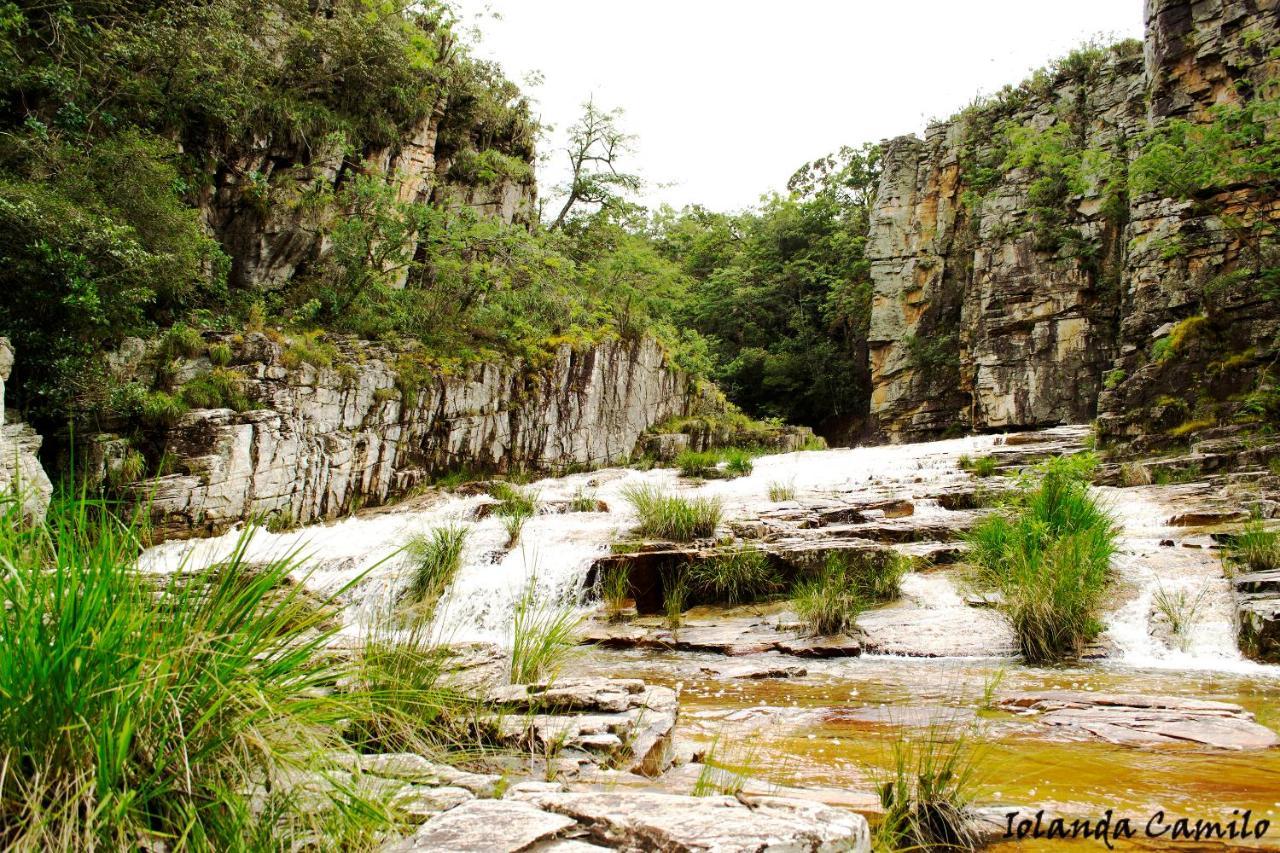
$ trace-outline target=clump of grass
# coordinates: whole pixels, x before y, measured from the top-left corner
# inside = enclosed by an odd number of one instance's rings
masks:
[[[1122,485],[1129,487],[1147,485],[1152,484],[1152,477],[1148,468],[1139,462],[1127,462],[1120,465],[1119,474]]]
[[[215,366],[224,367],[228,366],[232,362],[234,355],[230,346],[224,342],[219,342],[209,346],[208,356],[211,363]]]
[[[412,565],[412,575],[401,600],[428,617],[433,612],[436,604],[448,589],[462,567],[464,547],[469,533],[468,528],[458,525],[448,525],[434,528],[428,533],[416,535],[406,545],[405,552]]]
[[[832,636],[846,632],[852,628],[865,605],[857,591],[849,582],[843,571],[828,564],[818,576],[798,583],[792,590],[792,606],[811,634],[819,636]]]
[[[719,474],[718,467],[720,460],[720,454],[715,451],[693,451],[687,450],[680,453],[674,461],[675,466],[679,469],[681,476],[701,478],[715,477]]]
[[[723,453],[726,473],[731,477],[749,476],[754,471],[753,453],[747,450],[739,448],[728,448]]]
[[[167,362],[182,358],[194,358],[202,353],[205,347],[204,340],[198,330],[183,323],[176,323],[166,331],[160,340],[157,350],[157,355],[160,360]]]
[[[142,402],[142,419],[149,424],[161,426],[167,426],[175,424],[179,419],[189,411],[189,407],[181,398],[162,391],[153,391],[146,394]]]
[[[498,502],[493,511],[502,520],[507,536],[507,547],[512,549],[518,541],[525,522],[536,514],[537,506],[537,496],[527,489],[504,482],[497,482],[490,485],[488,491]]]
[[[320,331],[313,331],[289,337],[281,355],[281,360],[286,368],[294,369],[305,363],[317,367],[331,367],[339,354],[336,347],[322,340]]]
[[[737,750],[723,750],[718,734],[703,756],[701,769],[690,793],[695,797],[720,796],[736,796],[742,792],[748,782],[758,771],[757,748],[753,742]]]
[[[979,758],[967,734],[948,724],[934,724],[922,735],[913,737],[901,729],[891,746],[891,759],[878,784],[878,793],[885,814],[876,828],[872,847],[877,850],[975,850],[980,840],[972,807]]]
[[[135,568],[144,530],[114,517],[107,505],[81,497],[57,498],[42,526],[25,526],[15,505],[0,506],[0,666],[0,767],[0,845],[8,849],[117,849],[137,847],[144,838],[184,839],[194,849],[241,849],[246,839],[262,838],[284,848],[317,829],[316,807],[275,795],[266,814],[249,807],[253,790],[289,766],[328,767],[316,756],[344,747],[340,733],[350,709],[330,688],[348,677],[347,664],[322,650],[335,632],[330,611],[307,597],[289,575],[302,569],[294,554],[251,567],[246,559],[250,531],[221,563],[205,567],[188,566],[159,581],[142,576]],[[348,799],[365,823],[381,820],[378,804]],[[346,587],[320,603],[333,606]]]
[[[599,592],[611,621],[616,621],[620,619],[630,597],[630,575],[628,567],[624,565],[606,566],[601,570],[598,582]]]
[[[1270,571],[1280,569],[1280,529],[1267,529],[1260,519],[1254,519],[1247,523],[1241,531],[1231,537],[1227,544],[1224,556],[1229,563],[1238,568],[1242,567],[1251,572]]]
[[[1048,663],[1079,655],[1101,629],[1097,617],[1115,546],[1116,527],[1109,513],[1091,496],[1073,468],[1047,468],[1038,486],[1028,487],[1020,497],[1013,515],[992,515],[969,534],[970,559],[977,567],[980,581],[996,586],[1003,594],[1002,610],[1012,627],[1024,658],[1030,663]]]
[[[217,367],[208,373],[190,380],[181,389],[182,401],[192,408],[200,409],[229,408],[241,413],[250,409],[254,406],[246,394],[247,383],[246,377],[238,371]]]
[[[1189,645],[1191,631],[1195,624],[1199,622],[1204,604],[1209,592],[1208,587],[1203,587],[1194,593],[1186,588],[1171,590],[1165,588],[1162,584],[1158,584],[1152,600],[1153,605],[1169,626],[1170,633],[1180,648],[1185,651]]]
[[[889,602],[897,599],[901,592],[901,581],[911,566],[911,559],[892,551],[869,552],[833,551],[827,554],[825,565],[827,571],[843,576],[845,583],[856,592],[862,601],[867,604]]]
[[[569,504],[569,511],[576,513],[588,513],[598,511],[599,505],[595,492],[580,487],[572,494]]]
[[[994,456],[988,455],[973,459],[966,455],[962,455],[957,461],[958,467],[971,473],[976,477],[985,478],[995,474],[997,467],[997,462]]]
[[[521,684],[554,680],[577,646],[577,632],[583,620],[576,607],[571,604],[539,601],[536,577],[531,577],[515,603],[512,627],[512,641],[508,668],[510,683]]]
[[[796,489],[793,481],[781,482],[783,481],[773,481],[768,484],[767,489],[768,499],[772,502],[782,502],[795,500],[796,496]]]
[[[717,601],[732,605],[753,602],[781,588],[782,581],[768,556],[763,550],[753,547],[739,547],[697,563],[690,567],[688,574],[689,583],[701,593]]]
[[[623,497],[632,505],[639,517],[638,531],[640,535],[683,542],[713,535],[722,518],[723,506],[719,498],[688,498],[672,495],[653,485],[632,485],[623,490]]]
[[[990,711],[995,707],[995,699],[997,692],[1009,673],[1006,667],[1000,666],[991,673],[984,681],[979,703],[979,710]]]
[[[688,594],[688,575],[679,567],[667,567],[662,573],[664,614],[668,627],[673,630],[679,628],[682,623],[682,618]]]

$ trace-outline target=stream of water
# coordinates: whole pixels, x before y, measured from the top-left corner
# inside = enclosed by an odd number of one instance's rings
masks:
[[[867,630],[897,622],[912,634],[933,632],[954,643],[958,652],[942,658],[914,659],[888,655],[806,663],[808,674],[794,679],[729,683],[714,673],[715,656],[658,652],[589,650],[575,664],[576,670],[666,683],[682,691],[679,738],[704,745],[727,735],[754,744],[756,773],[774,782],[866,791],[877,768],[886,766],[886,733],[952,713],[982,721],[994,772],[981,784],[984,802],[1042,803],[1084,812],[1114,807],[1144,814],[1154,809],[1252,808],[1280,823],[1280,749],[1245,755],[1176,749],[1155,751],[1035,735],[1020,718],[974,711],[985,684],[1000,678],[1003,690],[1075,689],[1206,698],[1237,702],[1273,728],[1280,726],[1280,668],[1247,661],[1235,647],[1231,592],[1207,536],[1167,526],[1178,508],[1163,487],[1098,488],[1122,530],[1101,644],[1106,657],[1063,668],[1030,668],[984,651],[983,626],[1000,622],[992,611],[971,607],[951,570],[908,574],[901,603],[864,615]],[[610,469],[539,481],[528,486],[545,506],[587,494],[609,506],[607,512],[541,512],[526,523],[516,548],[508,549],[501,519],[475,517],[487,497],[438,495],[329,524],[285,533],[257,532],[248,549],[251,561],[297,552],[310,558],[308,584],[327,592],[365,575],[348,594],[348,631],[355,633],[384,612],[408,577],[407,564],[397,552],[410,538],[445,523],[469,527],[463,568],[444,599],[436,630],[447,641],[508,642],[513,603],[531,581],[545,601],[580,601],[586,572],[636,521],[621,492],[631,484],[652,483],[683,493],[721,497],[726,520],[754,518],[780,505],[767,500],[769,483],[791,484],[799,501],[908,499],[919,521],[948,512],[928,497],[972,481],[958,466],[959,457],[1000,453],[1005,436],[977,436],[927,443],[807,452],[760,457],[749,477],[694,483],[680,480],[673,470]],[[214,539],[166,543],[144,554],[144,566],[160,572],[221,557],[234,546],[238,531]],[[1198,603],[1198,617],[1186,636],[1176,641],[1158,624],[1156,597],[1182,594]],[[1084,428],[1062,428],[1056,434],[1067,442],[1081,438]],[[967,653],[962,637],[978,638]]]

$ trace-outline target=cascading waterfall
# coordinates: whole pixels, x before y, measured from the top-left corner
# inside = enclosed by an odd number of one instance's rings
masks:
[[[286,533],[257,532],[249,546],[250,562],[296,551],[309,559],[308,585],[328,593],[367,573],[348,594],[347,630],[355,635],[384,615],[408,577],[407,560],[396,552],[411,538],[441,525],[456,524],[469,528],[462,570],[441,602],[434,630],[442,640],[508,643],[514,603],[531,582],[540,601],[551,603],[580,603],[589,567],[636,522],[622,493],[631,484],[656,484],[682,493],[720,497],[727,519],[750,518],[776,505],[766,499],[770,482],[793,484],[800,497],[912,498],[917,518],[944,515],[948,510],[921,496],[969,481],[956,464],[961,455],[980,456],[1004,443],[1003,436],[972,436],[937,442],[804,452],[757,458],[753,474],[735,479],[682,485],[675,471],[612,469],[543,480],[527,486],[543,505],[562,504],[583,493],[605,502],[608,512],[541,512],[527,521],[514,548],[506,548],[507,534],[499,517],[475,518],[484,496],[444,496],[429,507],[386,511]],[[1240,671],[1263,668],[1241,658],[1234,644],[1230,593],[1216,556],[1208,552],[1158,545],[1174,533],[1164,525],[1174,510],[1143,489],[1102,489],[1098,492],[1111,506],[1124,532],[1115,563],[1118,605],[1104,618],[1113,661],[1137,667],[1171,667]],[[1202,594],[1200,615],[1181,649],[1152,634],[1152,599],[1159,588]],[[196,565],[229,553],[241,533],[234,530],[214,539],[162,544],[144,554],[144,568],[170,572],[187,560]],[[965,600],[947,571],[909,576],[904,583],[904,597],[917,607],[963,619]],[[1079,438],[1084,428],[1061,428],[1063,439]]]

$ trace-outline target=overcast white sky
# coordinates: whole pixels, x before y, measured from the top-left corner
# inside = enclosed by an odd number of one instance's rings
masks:
[[[455,0],[466,20],[481,30],[480,55],[499,61],[509,76],[520,83],[529,72],[542,72],[543,83],[530,91],[541,119],[556,129],[541,145],[553,158],[539,170],[544,188],[562,179],[562,157],[554,149],[590,94],[602,105],[625,107],[624,127],[639,137],[633,166],[655,185],[645,200],[680,206],[691,202],[726,211],[754,204],[765,191],[782,188],[795,168],[840,146],[922,131],[930,119],[949,115],[979,95],[1022,80],[1029,72],[1093,36],[1141,37],[1143,0],[791,0]]]

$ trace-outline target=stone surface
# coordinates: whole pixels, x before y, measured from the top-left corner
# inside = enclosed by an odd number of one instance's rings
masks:
[[[804,800],[764,796],[744,798],[745,802],[729,796],[695,797],[630,791],[527,795],[527,801],[542,811],[568,816],[585,828],[591,840],[615,848],[631,850],[658,850],[676,853],[707,851],[763,853],[767,851],[870,851],[869,832],[865,817]]]
[[[669,367],[662,349],[654,340],[605,342],[583,352],[562,346],[548,364],[536,371],[518,365],[482,365],[458,374],[431,373],[407,400],[396,364],[405,354],[366,342],[342,340],[334,368],[285,364],[285,346],[261,333],[222,338],[236,349],[232,367],[244,376],[244,391],[260,408],[238,413],[227,409],[190,411],[162,436],[164,448],[179,472],[133,485],[134,492],[151,505],[157,537],[169,538],[218,533],[235,523],[256,516],[281,516],[293,524],[335,518],[357,506],[372,506],[402,495],[432,473],[461,467],[546,469],[570,465],[600,465],[628,458],[645,430],[660,421],[699,409],[706,402],[687,377]],[[211,368],[205,359],[189,365],[193,375]]]
[[[402,853],[448,851],[459,853],[514,853],[528,849],[534,844],[560,835],[576,825],[576,820],[538,808],[526,802],[505,800],[476,800],[459,806],[424,823],[412,836],[383,846],[384,853]]]
[[[501,741],[561,758],[571,764],[600,764],[647,776],[658,776],[670,766],[673,757],[672,736],[678,712],[676,691],[666,687],[648,686],[638,679],[566,678],[552,684],[514,685],[495,688],[488,697],[502,709],[487,721]]]
[[[1195,699],[1117,694],[1101,694],[1073,691],[1046,691],[1005,697],[998,705],[1005,710],[1038,715],[1036,719],[1041,723],[1124,745],[1143,746],[1165,746],[1180,743],[1189,743],[1217,749],[1242,750],[1265,749],[1280,745],[1280,738],[1271,730],[1256,723],[1251,714],[1236,704]]]
[[[1265,572],[1256,572],[1237,575],[1232,582],[1236,598],[1237,614],[1237,637],[1242,652],[1253,659],[1267,663],[1280,663],[1280,570]]]
[[[15,359],[15,354],[7,338],[0,337],[0,495],[18,493],[22,500],[24,518],[36,521],[43,519],[52,494],[52,485],[37,456],[42,444],[42,438],[30,426],[6,414],[4,400],[5,383],[9,380]]]

